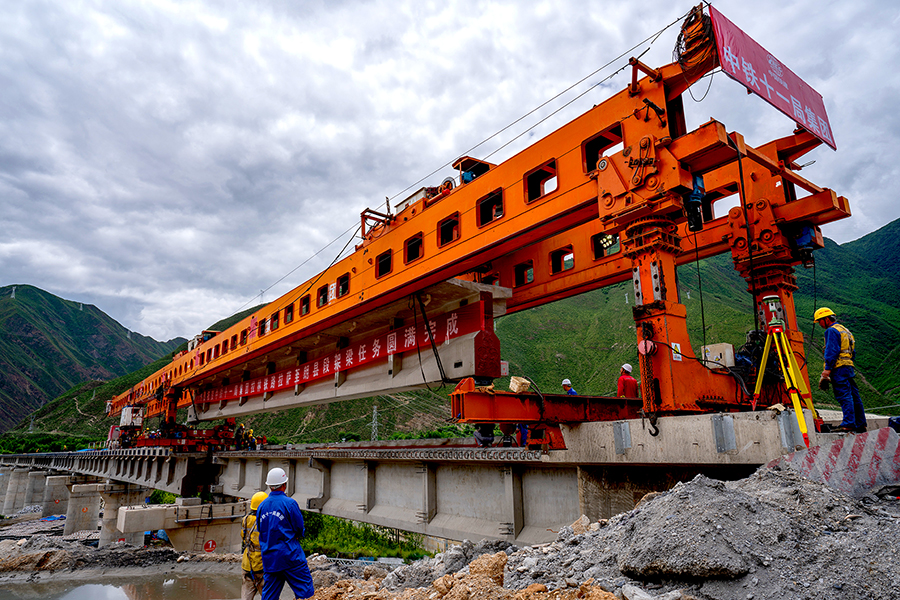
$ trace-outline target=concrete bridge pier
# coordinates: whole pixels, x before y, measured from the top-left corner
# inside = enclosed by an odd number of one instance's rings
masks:
[[[96,531],[100,510],[100,494],[99,489],[102,484],[93,483],[89,484],[73,484],[69,494],[64,535],[70,535],[79,531],[88,530]]]
[[[45,517],[66,514],[69,500],[69,490],[67,486],[72,478],[65,475],[57,475],[53,476],[47,476],[42,499],[42,516]]]
[[[25,497],[28,481],[28,475],[30,470],[27,468],[16,468],[9,474],[9,480],[3,507],[2,511],[4,515],[12,515],[22,508],[25,504]]]
[[[48,474],[48,471],[32,471],[28,473],[24,501],[24,506],[30,506],[41,502],[42,500]]]
[[[7,490],[11,474],[13,470],[13,467],[0,467],[0,512],[2,512],[4,505]]]
[[[130,532],[126,533],[120,530],[117,523],[119,508],[145,504],[144,499],[151,493],[148,489],[132,485],[119,483],[99,484],[98,491],[104,502],[103,515],[101,521],[101,531],[98,547],[103,547],[114,542],[121,541],[138,546],[143,546],[144,530]]]

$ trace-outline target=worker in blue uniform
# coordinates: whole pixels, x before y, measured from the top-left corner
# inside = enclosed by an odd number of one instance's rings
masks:
[[[854,359],[855,355],[855,340],[851,332],[837,321],[835,314],[830,308],[822,307],[815,312],[814,319],[825,331],[824,369],[821,376],[822,380],[831,382],[835,397],[841,406],[843,415],[842,422],[835,431],[862,433],[866,432],[867,424],[864,409],[855,379]]]
[[[562,380],[562,386],[565,394],[570,395],[578,395],[574,388],[572,387],[571,382],[568,378]]]
[[[284,469],[275,467],[268,472],[266,483],[270,490],[269,496],[259,506],[257,510],[258,527],[264,575],[264,583],[262,593],[262,600],[278,600],[286,581],[297,598],[310,598],[315,594],[311,575],[304,552],[299,541],[305,534],[303,518],[297,502],[285,494],[286,485],[288,478]]]

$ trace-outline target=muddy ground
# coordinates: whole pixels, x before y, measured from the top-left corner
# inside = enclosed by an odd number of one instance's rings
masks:
[[[438,555],[390,570],[378,565],[366,567],[334,564],[325,557],[309,557],[319,600],[570,600],[621,600],[848,599],[887,600],[897,598],[900,587],[900,501],[892,497],[855,499],[789,471],[763,469],[747,479],[725,483],[700,476],[663,493],[649,495],[634,510],[594,524],[585,517],[561,531],[553,544],[521,548],[497,541],[465,542]],[[0,529],[0,563],[0,588],[55,580],[95,582],[142,574],[240,573],[239,555],[178,554],[170,548],[137,548],[117,543],[101,549],[87,547],[79,540],[62,538],[30,518]],[[15,531],[23,531],[23,537],[15,540]]]

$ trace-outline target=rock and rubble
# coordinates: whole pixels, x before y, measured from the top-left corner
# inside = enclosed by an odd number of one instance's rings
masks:
[[[864,599],[884,600],[896,598],[900,583],[897,541],[900,537],[900,502],[893,497],[855,499],[789,471],[762,469],[747,479],[725,483],[699,476],[668,491],[646,496],[634,510],[594,524],[584,517],[559,532],[556,542],[523,548],[499,541],[464,542],[439,555],[395,568],[378,562],[368,566],[350,565],[313,554],[309,560],[319,600],[605,600]],[[138,549],[117,543],[99,550],[45,535],[34,535],[29,539],[0,541],[0,584],[57,573],[70,574],[129,567],[217,569],[237,575],[240,571],[238,555],[179,555],[168,548]]]

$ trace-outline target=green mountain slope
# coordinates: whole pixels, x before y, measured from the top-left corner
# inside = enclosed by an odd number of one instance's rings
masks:
[[[825,248],[816,253],[816,269],[797,269],[799,290],[795,295],[799,327],[806,337],[811,372],[814,380],[822,365],[822,332],[811,319],[815,307],[830,306],[856,335],[858,372],[864,401],[869,408],[897,404],[900,390],[895,364],[900,355],[900,288],[894,278],[885,274],[880,253],[897,253],[897,222],[842,247],[827,239]],[[628,361],[637,367],[636,336],[632,317],[633,295],[628,282],[497,319],[496,326],[504,359],[509,362],[511,375],[528,375],[544,392],[561,392],[560,381],[569,377],[580,394],[601,395],[613,393],[620,364]],[[439,390],[389,395],[246,417],[243,421],[257,433],[286,442],[336,441],[351,434],[366,439],[371,435],[374,405],[378,407],[378,437],[383,438],[445,427],[450,424],[449,403],[450,385]],[[695,353],[705,343],[728,342],[739,348],[754,325],[746,282],[737,275],[728,255],[705,260],[694,263],[678,268],[679,290],[688,315],[688,327]],[[105,400],[132,384],[112,382],[102,388],[73,390],[36,414],[35,428],[43,431],[104,432],[113,421],[101,419]],[[816,405],[834,405],[832,394],[815,390]],[[496,381],[497,388],[506,387],[508,379]],[[142,377],[134,375],[127,381],[137,381]],[[27,429],[28,423],[21,423],[19,431]]]
[[[151,338],[130,332],[96,307],[62,299],[32,286],[17,285],[0,288],[0,410],[0,431],[7,430],[34,410],[74,385],[91,380],[107,380],[133,371],[171,351],[184,340],[180,338],[166,342],[157,342]]]

